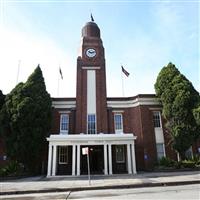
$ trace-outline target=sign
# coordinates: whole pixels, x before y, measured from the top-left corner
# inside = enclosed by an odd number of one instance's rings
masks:
[[[89,148],[87,147],[83,148],[82,149],[82,155],[88,155]]]
[[[91,185],[90,171],[90,167],[89,154],[89,147],[84,147],[86,148],[82,148],[82,155],[87,155],[87,159],[88,171],[88,175],[89,185]]]

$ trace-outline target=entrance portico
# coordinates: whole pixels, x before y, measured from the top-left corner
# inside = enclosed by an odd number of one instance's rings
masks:
[[[97,149],[103,149],[102,155],[103,163],[103,173],[106,175],[113,175],[113,160],[112,156],[113,154],[112,147],[116,145],[119,146],[121,145],[126,146],[126,160],[127,170],[128,174],[136,174],[136,170],[135,151],[134,140],[137,138],[131,133],[127,133],[125,134],[97,134],[93,135],[81,134],[79,135],[75,134],[67,135],[51,135],[47,139],[49,142],[48,164],[48,168],[47,175],[48,177],[57,175],[58,159],[59,154],[58,149],[60,147],[68,147],[72,148],[71,155],[71,176],[79,176],[81,173],[81,148],[84,146],[92,147],[93,146],[101,146],[102,148]]]

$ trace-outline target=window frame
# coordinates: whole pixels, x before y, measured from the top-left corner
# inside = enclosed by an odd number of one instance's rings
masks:
[[[68,134],[69,132],[69,114],[63,113],[61,114],[60,115],[60,133],[63,134]],[[66,125],[67,130],[63,130],[62,127],[63,121],[62,120],[65,115],[67,118],[67,123],[66,121],[67,127]]]
[[[58,163],[62,165],[63,164],[68,164],[68,146],[59,146],[59,153],[58,158],[59,156],[58,161]],[[64,148],[66,148],[65,153],[64,151],[62,152],[60,151]],[[63,159],[64,160],[61,159],[62,157]],[[67,157],[64,157],[65,156]]]
[[[157,159],[158,160],[162,159],[162,157],[165,157],[166,157],[165,148],[165,144],[163,143],[156,143],[156,147]],[[164,156],[160,157],[159,155],[158,157],[159,153],[162,153],[160,152],[158,152],[158,148],[157,145],[162,145],[162,147],[163,153],[162,151],[163,155]]]
[[[121,113],[114,113],[114,124],[115,133],[123,133],[123,114]],[[116,116],[120,116],[121,118],[121,129],[120,129],[115,128],[119,125],[116,124],[119,122],[116,122],[116,117],[115,119]]]
[[[162,128],[162,124],[161,115],[160,111],[153,111],[153,124],[154,128]],[[158,123],[159,122],[159,125],[161,126],[155,126],[157,122]],[[159,119],[155,117],[157,117],[158,115]],[[157,116],[155,115],[158,114]],[[157,121],[156,122],[156,120],[157,120]],[[158,120],[159,120],[160,121],[158,121]]]
[[[125,163],[125,149],[124,145],[116,145],[115,148],[115,157],[116,163]],[[118,158],[118,153],[117,149],[122,149],[122,157],[123,159],[122,160],[118,160],[119,156]]]
[[[92,135],[97,134],[97,127],[96,118],[96,114],[88,114],[87,117],[87,134],[91,134]],[[89,121],[89,116],[94,116],[94,121],[90,120]],[[89,127],[89,122],[90,124],[91,122],[90,127],[92,127],[92,124],[94,124],[94,128],[90,128]]]

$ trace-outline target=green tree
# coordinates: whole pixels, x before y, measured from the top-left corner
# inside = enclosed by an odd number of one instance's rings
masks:
[[[194,88],[191,82],[183,75],[179,71],[171,62],[167,66],[163,67],[158,76],[155,84],[155,88],[156,94],[160,100],[163,106],[163,115],[167,122],[166,126],[170,131],[172,138],[172,146],[179,154],[182,159],[185,158],[185,152],[200,136],[200,122],[199,124],[200,117],[199,112],[200,114],[200,99],[199,94]]]
[[[1,122],[2,118],[1,112],[3,111],[1,111],[5,101],[5,94],[4,96],[1,90],[0,91],[0,120]],[[0,137],[2,137],[3,128],[0,123]]]
[[[5,101],[5,105],[3,109],[3,117],[5,129],[6,136],[7,152],[9,157],[19,162],[23,163],[26,169],[32,172],[39,172],[46,142],[46,137],[49,131],[51,122],[51,100],[50,96],[46,90],[45,84],[41,69],[38,64],[38,66],[25,83],[19,83],[6,97]]]
[[[4,96],[1,90],[0,91],[0,111],[5,101],[5,94]]]

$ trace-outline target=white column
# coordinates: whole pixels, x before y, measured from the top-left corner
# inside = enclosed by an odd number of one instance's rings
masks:
[[[55,176],[56,174],[56,166],[57,162],[56,164],[57,160],[57,145],[53,145],[53,163],[52,176]]]
[[[80,176],[80,145],[77,145],[77,176]]]
[[[127,144],[127,162],[128,170],[128,174],[132,174],[131,165],[131,161],[130,148],[130,144]]]
[[[48,157],[48,163],[47,176],[51,176],[52,164],[52,146],[53,145],[49,144]]]
[[[112,151],[111,144],[108,145],[109,149],[108,147],[109,159],[109,175],[112,175]]]
[[[104,144],[104,174],[107,175],[108,175],[108,171],[107,162],[107,144]]]
[[[134,174],[138,173],[136,171],[136,165],[135,152],[135,147],[134,142],[132,145],[131,143],[132,155],[132,166],[133,174]]]
[[[75,176],[75,157],[76,153],[75,155],[76,151],[76,145],[73,145],[72,148],[72,176]]]

